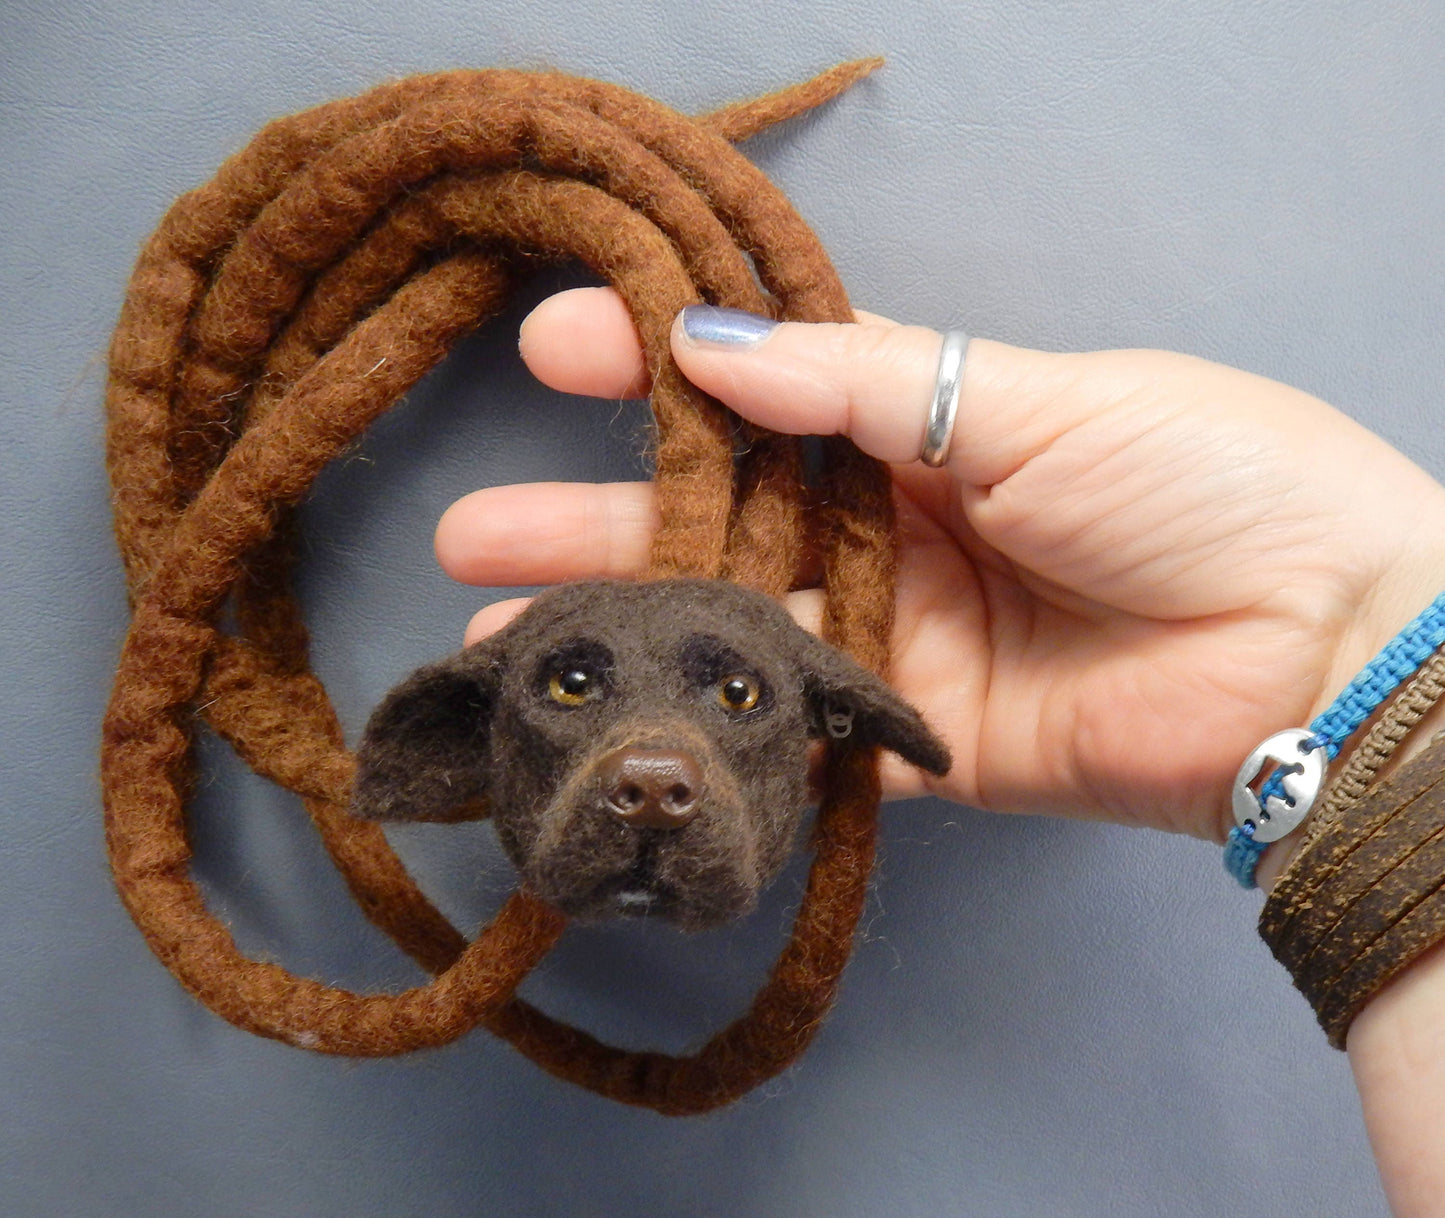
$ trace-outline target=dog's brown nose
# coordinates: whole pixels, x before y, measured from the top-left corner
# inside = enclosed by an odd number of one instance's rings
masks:
[[[600,775],[607,805],[624,823],[637,828],[676,829],[690,821],[698,809],[703,787],[701,771],[696,761],[686,752],[635,747],[615,750],[601,761]]]

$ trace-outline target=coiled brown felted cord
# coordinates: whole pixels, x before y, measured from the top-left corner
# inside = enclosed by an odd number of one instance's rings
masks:
[[[892,616],[892,515],[886,472],[844,442],[829,442],[821,518],[805,522],[796,441],[753,431],[739,459],[735,420],[682,379],[668,355],[668,327],[679,308],[700,300],[801,320],[851,320],[847,299],[819,243],[781,195],[728,143],[830,98],[877,65],[847,64],[796,88],[696,121],[614,86],[552,74],[468,71],[409,79],[270,124],[205,185],[177,201],[140,254],[110,353],[108,454],[116,519],[134,610],[105,723],[102,766],[109,850],[120,896],[162,962],[204,1003],[242,1028],[322,1052],[379,1056],[444,1043],[483,1023],[553,1073],[617,1099],[671,1113],[699,1112],[729,1102],[790,1063],[812,1038],[846,963],[871,864],[878,795],[875,758],[860,751],[831,758],[816,829],[814,862],[791,938],[749,1012],[688,1058],[613,1049],[519,1001],[513,991],[563,932],[561,915],[519,891],[470,945],[418,890],[378,830],[345,814],[353,766],[325,691],[307,667],[307,631],[291,591],[295,506],[322,468],[504,300],[512,276],[537,257],[578,258],[616,286],[629,305],[646,349],[657,426],[656,479],[661,521],[649,574],[726,576],[778,596],[788,587],[811,529],[824,554],[825,636],[876,672],[884,666]],[[190,730],[201,718],[262,775],[300,794],[363,911],[437,978],[402,995],[349,993],[242,955],[189,876],[184,800],[195,771]]]

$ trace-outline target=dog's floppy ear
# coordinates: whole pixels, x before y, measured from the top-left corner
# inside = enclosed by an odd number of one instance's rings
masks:
[[[453,821],[485,817],[486,767],[491,722],[503,663],[494,640],[485,640],[446,660],[422,668],[391,691],[370,716],[361,741],[351,811],[361,818],[382,820]]]
[[[804,685],[812,715],[814,735],[854,740],[862,744],[883,746],[921,769],[940,776],[950,771],[952,760],[948,748],[931,731],[916,711],[885,683],[842,652],[798,628],[804,638],[798,646],[804,669]]]

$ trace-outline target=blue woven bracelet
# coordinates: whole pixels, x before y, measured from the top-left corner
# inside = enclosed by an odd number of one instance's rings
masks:
[[[1324,784],[1328,761],[1336,759],[1346,739],[1445,643],[1445,597],[1443,593],[1421,614],[1404,628],[1307,729],[1292,729],[1268,738],[1247,758],[1235,780],[1232,795],[1236,825],[1229,833],[1224,852],[1225,867],[1244,888],[1256,888],[1255,872],[1266,846],[1293,831],[1305,818]],[[1257,790],[1253,787],[1263,772],[1270,775]]]

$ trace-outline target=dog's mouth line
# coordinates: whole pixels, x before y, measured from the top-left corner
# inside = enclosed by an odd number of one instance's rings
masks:
[[[644,839],[640,845],[636,856],[626,870],[612,875],[594,889],[592,900],[610,906],[622,915],[643,915],[661,912],[678,904],[680,898],[676,890],[659,877],[657,843]]]
[[[629,869],[623,877],[614,898],[619,909],[625,913],[648,913],[663,900],[657,872],[657,852],[655,842],[645,838],[641,844],[637,855]]]
[[[614,899],[618,912],[624,915],[644,915],[652,913],[661,900],[657,893],[650,890],[624,889],[617,893]]]

